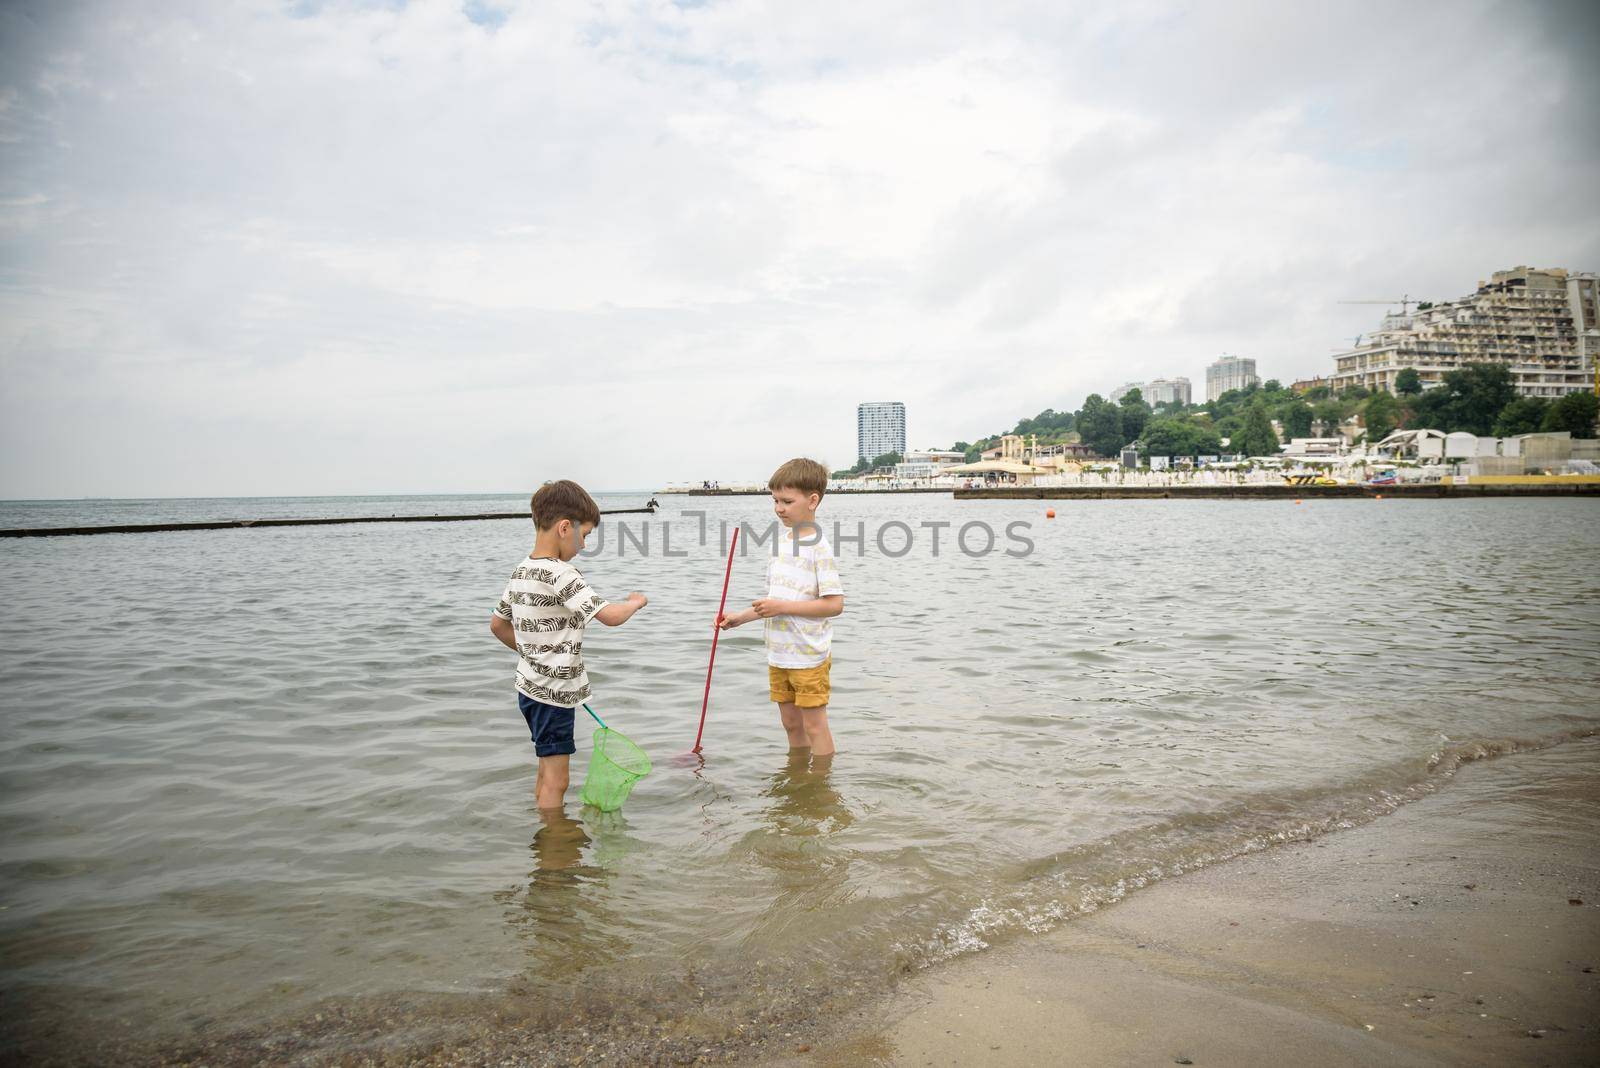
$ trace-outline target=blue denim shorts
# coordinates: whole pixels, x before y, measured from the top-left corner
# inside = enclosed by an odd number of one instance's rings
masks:
[[[574,735],[575,710],[546,704],[530,698],[518,691],[518,706],[528,727],[538,757],[573,754],[576,750]]]

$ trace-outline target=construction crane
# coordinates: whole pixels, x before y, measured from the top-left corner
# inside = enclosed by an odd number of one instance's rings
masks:
[[[1402,306],[1402,315],[1409,315],[1408,305],[1422,303],[1418,300],[1413,300],[1408,294],[1399,299],[1383,300],[1348,300],[1336,302],[1342,304],[1375,304],[1392,305],[1399,302]]]

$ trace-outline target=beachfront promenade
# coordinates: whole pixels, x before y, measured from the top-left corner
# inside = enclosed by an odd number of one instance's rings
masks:
[[[1292,485],[1281,480],[1275,483],[1089,483],[1053,486],[1000,486],[953,490],[953,496],[959,500],[986,499],[1069,500],[1124,499],[1217,499],[1262,500],[1329,498],[1384,498],[1471,499],[1496,497],[1600,496],[1600,478],[1540,479],[1531,476],[1521,480],[1470,480],[1376,485],[1365,483]]]
[[[1037,477],[1030,481],[984,481],[973,479],[842,481],[830,484],[829,494],[949,494],[958,500],[991,499],[1071,500],[1112,499],[1232,499],[1265,500],[1289,498],[1386,497],[1442,499],[1468,499],[1515,496],[1600,496],[1600,475],[1516,475],[1494,476],[1440,475],[1378,483],[1335,477],[1326,484],[1289,482],[1285,475],[1307,479],[1322,477],[1320,472],[1259,469],[1247,471],[1154,472],[1138,470],[1109,470]],[[669,487],[660,493],[693,496],[766,496],[768,488],[751,484],[732,484],[714,489]]]

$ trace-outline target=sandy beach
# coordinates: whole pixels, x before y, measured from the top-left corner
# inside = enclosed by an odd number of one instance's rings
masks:
[[[1327,1065],[1594,1064],[1600,1056],[1600,806],[1600,739],[1467,765],[1442,791],[1370,824],[1168,880],[1044,936],[971,956],[917,977],[884,1002],[866,1008],[840,1036],[773,1063],[924,1065],[1310,1064]]]

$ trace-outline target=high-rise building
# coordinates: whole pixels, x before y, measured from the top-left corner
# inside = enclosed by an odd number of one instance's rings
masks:
[[[1135,389],[1143,390],[1143,383],[1135,382],[1128,382],[1113,390],[1108,394],[1107,398],[1111,404],[1120,405],[1128,393]]]
[[[1231,390],[1243,389],[1260,382],[1256,372],[1256,360],[1247,358],[1223,356],[1208,366],[1206,370],[1206,396],[1208,402],[1218,399],[1222,394]]]
[[[904,456],[906,449],[906,426],[905,407],[902,402],[863,402],[858,405],[858,459],[872,459],[887,453],[896,453]]]
[[[1162,403],[1170,404],[1177,401],[1185,405],[1190,404],[1192,395],[1190,381],[1185,377],[1162,378],[1144,382],[1129,382],[1111,391],[1107,397],[1111,403],[1120,405],[1129,392],[1135,389],[1139,389],[1144,402],[1151,406]]]
[[[1192,392],[1190,380],[1184,376],[1168,379],[1151,380],[1142,387],[1143,399],[1150,405],[1179,403],[1186,405],[1192,404]]]
[[[1335,391],[1356,385],[1393,392],[1396,377],[1404,368],[1416,369],[1424,389],[1441,383],[1445,374],[1471,363],[1499,363],[1508,367],[1518,394],[1551,398],[1592,388],[1600,350],[1599,275],[1555,269],[1521,267],[1497,272],[1473,294],[1459,299],[1385,316],[1381,327],[1357,347],[1338,353],[1329,383]]]

